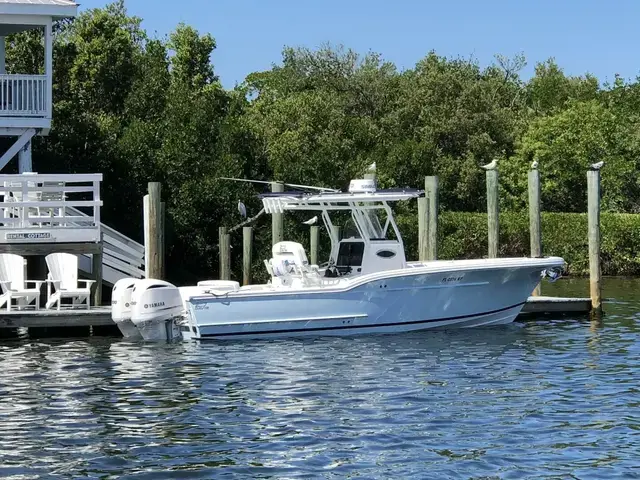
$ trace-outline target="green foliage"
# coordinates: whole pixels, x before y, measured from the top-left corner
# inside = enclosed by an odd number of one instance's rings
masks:
[[[217,41],[182,23],[165,39],[150,38],[141,26],[141,20],[128,14],[123,0],[117,0],[104,8],[84,11],[74,20],[54,24],[54,121],[50,135],[34,140],[34,162],[39,172],[103,172],[103,221],[127,235],[142,240],[142,199],[149,181],[161,181],[168,217],[168,274],[177,282],[216,276],[218,268],[218,226],[233,226],[241,221],[235,206],[241,198],[252,216],[262,208],[256,196],[264,186],[221,181],[220,175],[344,188],[352,178],[361,176],[368,165],[376,161],[378,184],[384,188],[422,186],[425,174],[440,178],[440,253],[445,259],[483,256],[486,249],[485,217],[478,213],[485,210],[485,177],[480,165],[499,158],[502,218],[501,255],[525,255],[528,243],[528,224],[523,214],[527,204],[527,170],[534,159],[540,163],[543,210],[577,214],[545,213],[545,252],[565,256],[574,272],[584,272],[586,257],[584,217],[586,194],[585,172],[589,164],[602,160],[603,210],[630,214],[640,212],[640,82],[625,82],[617,76],[613,84],[600,87],[594,76],[568,77],[553,60],[537,64],[534,77],[525,83],[518,74],[527,62],[521,54],[512,58],[497,56],[494,64],[482,69],[474,60],[444,58],[431,51],[413,67],[401,72],[375,52],[364,55],[342,47],[284,48],[280,63],[265,71],[252,73],[232,91],[222,88],[210,59]],[[635,215],[603,214],[605,272],[637,273]],[[45,60],[42,31],[32,30],[7,37],[7,68],[10,73],[40,73]],[[269,216],[263,216],[255,223],[254,264],[258,280],[264,273],[262,258],[268,258],[271,245]],[[397,208],[409,255],[415,257],[417,230],[415,205],[401,205]],[[308,245],[308,230],[298,215],[286,214],[286,236]],[[240,229],[232,234],[233,252],[241,252],[242,233]],[[240,254],[233,253],[232,271],[240,277]],[[329,254],[325,235],[320,258]]]
[[[601,218],[601,263],[603,275],[640,275],[640,215],[630,214],[602,213]],[[541,218],[543,254],[563,257],[567,263],[568,273],[572,275],[588,275],[589,268],[588,255],[587,216],[581,213],[561,213],[543,212]],[[439,218],[438,245],[439,259],[452,259],[483,258],[487,256],[487,216],[483,213],[453,212],[442,212]],[[529,255],[529,226],[528,214],[521,212],[505,212],[500,214],[500,234],[499,257],[520,257]],[[399,217],[399,224],[405,243],[408,258],[417,259],[417,224],[413,213]]]

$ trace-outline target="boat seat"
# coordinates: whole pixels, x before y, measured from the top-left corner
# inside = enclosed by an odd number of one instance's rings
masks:
[[[278,283],[282,285],[312,285],[321,284],[322,280],[318,270],[317,265],[310,265],[303,246],[300,243],[288,241],[283,241],[275,244],[272,249],[272,257],[269,261],[265,261],[265,265],[267,270],[272,277],[273,283]]]

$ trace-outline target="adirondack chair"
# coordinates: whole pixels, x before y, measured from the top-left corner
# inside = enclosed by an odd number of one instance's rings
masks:
[[[62,299],[67,298],[71,299],[71,308],[83,306],[90,310],[91,284],[95,282],[94,280],[78,280],[78,259],[76,255],[65,253],[53,253],[45,257],[49,273],[47,281],[47,299],[46,308],[49,309],[57,304],[57,310],[61,310],[61,303]],[[79,283],[84,283],[83,287],[79,287]]]
[[[7,311],[11,311],[12,303],[12,299],[16,299],[18,309],[28,306],[35,300],[35,309],[39,311],[40,289],[44,281],[35,281],[25,280],[24,275],[24,257],[14,254],[0,254],[0,282],[2,293],[0,296],[0,309],[6,304]],[[30,284],[34,285],[33,288],[26,288]]]

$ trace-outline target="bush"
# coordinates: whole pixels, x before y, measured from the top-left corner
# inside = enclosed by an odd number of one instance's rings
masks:
[[[640,215],[628,214],[601,213],[601,258],[603,275],[640,275]],[[575,213],[542,213],[542,232],[543,254],[563,257],[567,263],[568,273],[575,275],[588,275],[589,269],[588,254],[587,215]],[[486,213],[442,212],[439,218],[438,245],[438,256],[442,259],[461,259],[487,257],[487,224]],[[499,256],[529,256],[529,226],[527,213],[506,212],[500,214],[500,235]],[[408,259],[417,259],[417,219],[408,213],[398,217],[399,226],[403,235]]]

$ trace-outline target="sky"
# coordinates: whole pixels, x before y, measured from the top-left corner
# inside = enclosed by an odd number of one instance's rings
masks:
[[[533,75],[535,64],[553,57],[567,75],[593,74],[603,83],[612,82],[616,74],[633,81],[640,72],[639,24],[640,18],[640,0],[618,0],[610,2],[591,0],[442,0],[438,1],[422,0],[248,0],[125,0],[128,12],[143,19],[143,26],[151,36],[165,37],[180,21],[192,26],[202,33],[211,33],[218,44],[211,58],[224,87],[231,88],[250,73],[271,68],[272,64],[280,62],[282,49],[286,46],[316,48],[324,44],[342,45],[362,53],[379,52],[384,59],[395,63],[399,70],[411,68],[432,49],[441,56],[473,58],[483,67],[493,63],[497,53],[509,57],[523,53],[528,64],[520,73],[526,79]],[[106,5],[106,0],[78,0],[80,11]]]

